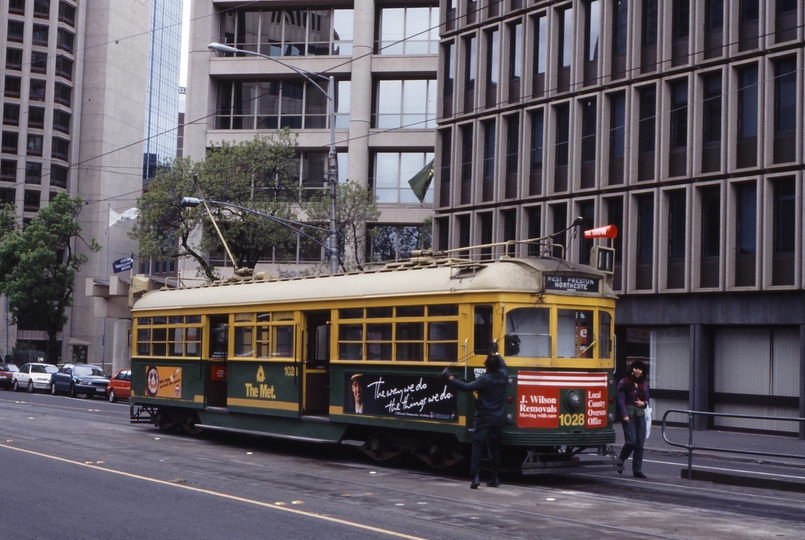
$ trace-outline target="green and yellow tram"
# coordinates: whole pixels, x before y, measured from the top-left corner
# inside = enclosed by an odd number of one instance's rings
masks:
[[[504,257],[478,262],[420,252],[409,261],[366,272],[301,278],[237,277],[200,287],[147,292],[133,307],[132,420],[146,419],[161,429],[229,430],[311,441],[359,441],[364,451],[380,461],[408,451],[436,467],[449,466],[468,455],[474,413],[472,396],[452,390],[439,375],[445,367],[469,381],[481,373],[488,348],[497,342],[511,373],[503,448],[525,474],[567,467],[616,467],[609,445],[615,442],[614,420],[613,341],[615,297],[604,271],[552,257]]]

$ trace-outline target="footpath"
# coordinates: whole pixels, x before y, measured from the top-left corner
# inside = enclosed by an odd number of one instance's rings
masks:
[[[782,436],[711,430],[693,431],[692,443],[693,457],[692,479],[736,485],[801,492],[805,493],[805,441],[795,436]],[[666,427],[664,434],[661,424],[653,424],[650,435],[644,446],[646,454],[683,456],[688,457],[689,432],[687,428]],[[769,475],[763,472],[733,474],[721,472],[712,472],[696,468],[697,460],[701,462],[702,458],[721,460],[737,463],[751,463],[762,467],[790,469],[791,473],[784,477]],[[683,477],[687,478],[687,467],[680,472]]]

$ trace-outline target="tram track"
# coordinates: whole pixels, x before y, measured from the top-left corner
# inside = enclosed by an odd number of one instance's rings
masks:
[[[47,411],[49,432],[45,438],[34,435],[26,425],[28,402],[6,410],[18,419],[9,423],[12,445],[95,463],[108,470],[129,473],[278,504],[301,500],[308,511],[325,514],[353,513],[357,507],[368,521],[381,522],[402,515],[423,525],[431,524],[454,531],[457,537],[482,537],[504,530],[508,538],[576,538],[595,534],[598,539],[637,535],[650,538],[702,538],[693,534],[693,523],[698,520],[721,526],[724,531],[735,530],[730,521],[740,524],[743,511],[767,521],[779,520],[785,525],[793,525],[794,514],[803,502],[799,498],[778,493],[731,492],[690,482],[683,486],[671,481],[640,481],[629,478],[580,473],[564,477],[518,480],[507,478],[503,488],[470,491],[464,478],[440,475],[403,466],[389,467],[362,462],[353,448],[296,444],[270,439],[214,434],[197,437],[161,433],[149,426],[132,426],[120,420],[126,417],[124,407],[98,402],[100,413],[80,407],[38,403],[34,410]],[[75,441],[68,426],[59,417],[77,412],[83,421],[93,423],[80,431],[89,438]],[[649,515],[648,521],[620,520],[617,515]],[[730,538],[749,538],[743,532]]]

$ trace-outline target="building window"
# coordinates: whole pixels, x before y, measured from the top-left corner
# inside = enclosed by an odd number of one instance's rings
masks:
[[[505,198],[509,199],[517,197],[518,191],[518,165],[520,153],[520,122],[519,115],[517,114],[506,117],[507,138],[506,157],[506,161]]]
[[[607,223],[614,225],[619,231],[623,230],[623,205],[624,207],[623,197],[619,197],[605,198],[606,208]],[[622,290],[622,281],[623,239],[623,235],[619,234],[612,242],[612,246],[615,250],[615,265],[613,279],[613,288],[617,290]]]
[[[451,198],[450,195],[451,178],[452,140],[452,133],[449,128],[439,132],[441,136],[441,147],[439,189],[439,206],[444,207],[449,206]],[[447,244],[442,242],[441,236],[438,249],[447,249]],[[440,235],[442,232],[442,227],[438,227]],[[446,230],[446,221],[443,221],[444,225]]]
[[[555,121],[555,160],[554,183],[554,190],[558,192],[566,191],[568,187],[568,171],[567,171],[569,160],[569,126],[570,122],[569,113],[569,105],[565,103],[554,107]]]
[[[32,51],[31,56],[31,73],[43,74],[47,74],[47,64],[48,54],[44,52]]]
[[[775,33],[775,41],[779,43],[795,39],[797,34],[797,0],[776,0]]]
[[[27,137],[27,143],[26,148],[28,156],[42,156],[43,148],[43,136],[39,135],[29,134]]]
[[[609,185],[623,184],[624,176],[625,138],[625,119],[626,101],[624,92],[609,95],[610,115],[609,154]]]
[[[24,195],[24,212],[37,212],[40,208],[40,191],[25,190]]]
[[[658,21],[658,0],[643,0],[642,9],[642,30],[641,41],[642,45],[641,56],[641,73],[654,72],[657,66]]]
[[[453,111],[453,101],[455,78],[455,43],[451,42],[443,46],[444,59],[443,72],[444,77],[443,82],[443,109],[442,113],[444,117],[448,117],[452,115]]]
[[[65,2],[61,1],[59,4],[59,9],[58,20],[67,24],[74,27],[75,15],[75,10],[76,8]]]
[[[485,212],[477,214],[478,237],[482,246],[485,246],[480,249],[480,260],[488,260],[492,259],[492,247],[488,245],[491,244],[493,240],[493,216],[491,212]]]
[[[600,26],[600,0],[589,0],[586,5],[586,12],[584,34],[584,85],[590,85],[598,82],[597,69],[599,50]]]
[[[21,94],[21,77],[5,76],[5,82],[4,86],[5,90],[4,93],[5,97],[19,98]]]
[[[500,56],[499,33],[496,29],[490,32],[486,32],[486,45],[487,49],[486,66],[486,107],[495,107],[497,104],[497,90],[499,85],[500,65]]]
[[[19,134],[15,132],[3,131],[2,134],[2,152],[7,153],[13,154],[17,154],[18,148]]]
[[[44,129],[45,109],[41,107],[36,107],[30,106],[28,112],[28,127],[36,129]]]
[[[57,48],[73,54],[74,48],[74,34],[64,29],[59,28],[57,32]]]
[[[626,56],[628,36],[628,0],[613,0],[614,6],[614,12],[612,16],[612,79],[619,79],[625,77],[626,63]]]
[[[538,97],[543,95],[545,90],[545,76],[547,65],[547,51],[548,47],[547,38],[547,20],[545,15],[540,15],[533,18],[534,38],[533,71],[533,96]]]
[[[797,78],[796,57],[790,56],[775,62],[774,116],[774,163],[780,163],[794,161],[796,154],[797,98],[796,80]]]
[[[509,63],[508,67],[509,79],[509,102],[518,101],[521,95],[522,59],[523,36],[522,33],[523,23],[517,23],[508,26],[509,38]]]
[[[567,228],[567,204],[555,204],[550,206],[550,211],[552,215],[552,242],[554,245],[552,256],[560,258],[565,258],[566,254],[565,248],[567,247],[567,232],[559,233]]]
[[[654,179],[655,144],[656,140],[656,89],[653,85],[639,89],[639,111],[638,144],[639,153],[638,158],[638,181]]]
[[[672,29],[672,66],[684,65],[688,63],[690,26],[690,0],[673,0]]]
[[[773,182],[773,244],[772,285],[793,285],[795,274],[796,227],[796,190],[794,178],[777,178]]]
[[[636,264],[635,288],[639,290],[652,289],[653,267],[654,227],[654,198],[653,194],[638,195],[636,200],[637,208]]]
[[[735,286],[755,286],[755,261],[757,249],[757,194],[755,182],[744,182],[735,185],[736,207]]]
[[[582,123],[581,136],[581,188],[590,188],[595,187],[596,144],[597,122],[597,103],[595,97],[581,102]]]
[[[744,51],[758,48],[760,3],[759,0],[739,0],[738,12],[739,20],[739,30],[738,34],[739,42],[739,51]]]
[[[739,69],[737,75],[738,79],[737,114],[737,142],[736,163],[739,168],[756,166],[757,158],[758,112],[758,69],[756,63]]]
[[[328,127],[328,116],[329,100],[320,87],[304,81],[272,81],[258,82],[236,81],[221,81],[218,88],[219,110],[216,119],[216,129],[274,129],[288,127],[292,129],[323,129]],[[336,86],[336,109],[341,102],[339,88],[343,91],[346,87],[339,82]],[[336,110],[336,114],[343,114],[341,110]]]
[[[24,15],[25,11],[25,0],[9,0],[9,13],[13,14],[17,14]]]
[[[466,215],[459,215],[456,220],[456,226],[458,229],[458,248],[465,248],[470,246],[470,216]],[[459,254],[459,257],[464,258],[469,258],[469,251],[464,251]]]
[[[560,9],[559,14],[558,65],[557,91],[561,92],[569,90],[570,86],[572,57],[573,51],[573,8]]]
[[[702,152],[702,173],[720,171],[721,149],[722,94],[721,71],[702,76],[703,89],[702,126],[703,147]]]
[[[494,199],[495,173],[496,131],[496,121],[483,122],[484,134],[483,164],[482,167],[482,201],[490,201]]]
[[[528,239],[534,239],[541,238],[541,207],[537,206],[538,207],[531,207],[526,210]],[[541,256],[539,244],[532,243],[528,245],[528,256]]]
[[[220,20],[220,36],[219,41],[237,48],[270,56],[291,56],[352,55],[353,13],[352,9],[296,10],[264,10],[243,8],[224,12]],[[228,57],[234,53],[226,53]]]
[[[11,48],[6,49],[6,59],[5,68],[8,70],[20,71],[22,66],[23,51],[19,49]]]
[[[34,24],[32,32],[32,44],[36,46],[48,46],[48,41],[49,29],[47,26]]]
[[[474,95],[476,75],[477,54],[476,41],[476,37],[465,38],[463,42],[465,55],[464,56],[464,112],[472,112],[474,108]]]
[[[421,225],[377,225],[371,227],[371,230],[368,259],[376,262],[408,260],[415,249],[431,248],[430,236]]]
[[[56,102],[69,107],[71,106],[71,100],[72,88],[68,86],[58,82],[56,82],[55,85],[54,95],[54,99]]]
[[[3,125],[18,126],[19,124],[20,106],[16,104],[4,103],[3,108]]]
[[[57,56],[55,63],[56,67],[55,71],[56,75],[64,78],[68,80],[72,80],[73,61],[65,57],[61,56]]]
[[[723,16],[724,0],[705,0],[704,43],[704,57],[707,59],[718,57],[722,55],[723,28],[724,22]]]
[[[669,170],[669,177],[682,176],[687,173],[688,120],[688,79],[683,79],[670,83],[670,89],[671,93]]]
[[[71,116],[69,113],[56,109],[53,112],[53,129],[65,133],[69,133],[70,121]]]
[[[531,127],[530,162],[529,195],[533,196],[542,194],[542,179],[544,152],[544,113],[543,109],[539,109],[530,113]]]
[[[42,174],[42,164],[37,162],[26,162],[25,177],[25,184],[33,184],[37,185],[41,184]]]
[[[460,204],[470,204],[472,201],[472,190],[473,152],[473,124],[461,125],[461,171]]]
[[[8,160],[4,159],[0,161],[0,180],[8,182],[16,182],[16,174],[17,160]]]
[[[686,192],[682,190],[667,191],[668,215],[668,254],[666,284],[667,289],[676,289],[684,287],[687,221],[686,216]]]
[[[52,140],[51,157],[54,159],[60,159],[65,161],[69,161],[69,141],[57,137],[53,137]]]
[[[22,43],[24,36],[24,24],[22,21],[10,20],[9,19],[7,29],[7,41],[12,42],[17,42]]]
[[[46,81],[42,80],[34,79],[30,79],[29,84],[29,99],[32,101],[45,101],[46,95]]]
[[[418,55],[437,54],[437,48],[439,41],[439,7],[406,7],[404,8],[381,8],[381,16],[379,43],[379,53],[391,55]]]
[[[721,212],[720,189],[717,185],[701,189],[701,221],[702,225],[701,238],[700,283],[700,287],[717,287],[719,283],[720,259],[721,224]]]
[[[34,0],[34,16],[40,18],[49,18],[50,0]]]
[[[436,102],[436,80],[382,80],[377,82],[377,109],[375,127],[382,129],[393,128],[416,129],[435,129]]]
[[[595,225],[595,202],[590,200],[578,202],[578,214],[582,219],[582,230],[592,229]],[[578,263],[590,265],[591,250],[593,246],[593,240],[585,238],[582,234],[578,246]]]
[[[51,166],[50,179],[50,183],[51,187],[57,187],[66,189],[67,185],[68,169],[65,167],[53,164]]]
[[[374,172],[373,187],[379,203],[419,204],[419,201],[407,182],[425,167],[433,158],[433,152],[376,152]],[[432,204],[432,190],[429,190],[424,201]]]

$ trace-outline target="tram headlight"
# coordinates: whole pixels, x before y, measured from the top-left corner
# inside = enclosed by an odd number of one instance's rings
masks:
[[[574,412],[578,411],[582,409],[584,405],[584,399],[581,391],[577,390],[571,390],[566,393],[565,399],[565,404],[567,409]]]
[[[507,414],[506,417],[506,423],[509,424],[513,424],[515,423],[514,416],[511,414]]]
[[[613,413],[609,413],[608,416],[608,420],[610,424],[614,424],[615,422],[615,416]]]

